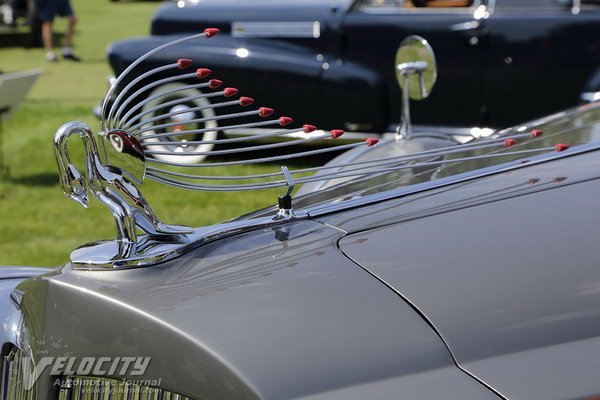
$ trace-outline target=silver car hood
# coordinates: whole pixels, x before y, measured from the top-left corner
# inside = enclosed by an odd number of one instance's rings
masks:
[[[597,200],[600,193],[600,151],[597,150],[453,186],[378,204],[367,208],[323,218],[325,222],[351,232],[357,232],[342,239],[339,245],[343,252],[417,307],[432,323],[446,342],[460,365],[496,389],[508,398],[547,399],[578,398],[590,393],[600,393],[600,368],[597,351],[600,347],[600,270],[596,251],[599,232],[597,217],[588,212],[597,208]]]
[[[409,393],[427,393],[433,399],[451,388],[465,398],[487,398],[493,396],[486,388],[456,368],[448,350],[426,321],[397,295],[341,254],[335,245],[343,232],[313,221],[302,221],[274,229],[264,229],[213,242],[170,262],[146,268],[117,271],[76,271],[67,266],[55,274],[27,281],[19,285],[27,330],[35,354],[60,356],[67,348],[73,357],[134,355],[153,358],[144,379],[160,379],[162,387],[194,398],[285,399],[319,396],[352,398],[343,393],[350,387],[372,388],[379,385],[390,393],[401,389]],[[60,347],[43,344],[40,337],[60,338]],[[423,379],[407,379],[416,375]]]

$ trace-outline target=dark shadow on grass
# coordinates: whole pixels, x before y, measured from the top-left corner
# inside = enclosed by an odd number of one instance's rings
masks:
[[[12,32],[4,32],[0,33],[0,48],[21,47],[28,47],[29,41],[29,33],[19,32]]]
[[[16,184],[27,186],[54,186],[59,183],[58,178],[58,174],[55,172],[44,172],[41,173],[23,176],[10,176],[9,181]]]
[[[0,48],[12,48],[16,47],[27,48],[39,48],[43,47],[42,41],[39,33],[26,32],[13,30],[10,28],[4,27],[0,29]],[[54,33],[54,43],[61,44],[64,35],[63,33]]]

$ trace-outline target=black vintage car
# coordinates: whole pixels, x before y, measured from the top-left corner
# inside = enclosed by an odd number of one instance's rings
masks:
[[[219,72],[217,77],[254,96],[262,105],[276,105],[282,113],[295,115],[325,129],[341,128],[347,131],[370,132],[393,131],[398,123],[401,96],[394,73],[394,56],[401,40],[409,34],[421,34],[435,47],[440,72],[436,89],[428,100],[413,106],[413,118],[416,124],[464,127],[503,127],[597,98],[600,86],[600,4],[594,0],[575,1],[559,0],[444,0],[412,2],[408,0],[260,0],[250,1],[228,0],[180,0],[167,2],[158,9],[153,18],[150,37],[125,40],[112,45],[107,54],[116,76],[142,53],[173,38],[164,36],[195,32],[206,26],[214,26],[222,32],[212,40],[187,43],[182,53],[201,65]],[[175,57],[174,53],[165,52],[150,58],[141,68],[145,70],[172,62]]]
[[[53,138],[61,186],[67,196],[86,206],[91,193],[110,209],[116,223],[117,238],[94,242],[74,250],[68,265],[53,271],[14,268],[0,269],[0,341],[3,360],[0,378],[0,395],[3,399],[96,400],[176,400],[227,399],[237,400],[492,399],[564,400],[597,399],[600,394],[600,269],[596,250],[600,229],[597,218],[600,189],[600,104],[594,102],[457,145],[450,133],[444,137],[400,136],[386,142],[356,142],[349,158],[307,171],[286,169],[288,159],[307,152],[245,158],[245,164],[272,162],[273,173],[227,176],[227,166],[240,161],[230,159],[193,166],[171,165],[149,157],[157,143],[127,125],[127,118],[104,119],[105,130],[95,135],[82,121],[61,125]],[[165,224],[158,220],[138,188],[144,178],[184,188],[206,190],[282,189],[275,206],[219,225],[196,228]],[[68,142],[75,134],[85,142],[87,172],[84,177],[68,159]],[[287,117],[277,117],[269,125],[283,125],[282,134],[315,132],[310,125],[299,126]],[[316,179],[333,185],[296,196],[293,186]],[[239,99],[243,107],[261,121],[273,114]],[[431,56],[403,63],[405,71],[431,65]],[[424,40],[409,40],[403,49],[426,48]],[[279,143],[253,145],[255,150],[276,149]],[[337,137],[337,131],[301,142]],[[140,126],[161,124],[145,116]]]

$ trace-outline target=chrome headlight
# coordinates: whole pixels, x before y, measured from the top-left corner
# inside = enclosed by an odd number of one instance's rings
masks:
[[[2,365],[2,381],[0,398],[7,400],[32,400],[36,399],[36,395],[34,382],[30,382],[31,377],[30,370],[33,363],[30,357],[24,351],[14,346],[9,353],[4,357]]]

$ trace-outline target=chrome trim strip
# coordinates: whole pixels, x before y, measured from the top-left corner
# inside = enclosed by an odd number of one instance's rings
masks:
[[[232,22],[231,29],[232,37],[268,38],[274,37],[287,38],[312,38],[316,39],[320,37],[321,33],[320,21],[289,21],[285,22]]]
[[[8,354],[3,357],[2,364],[2,373],[0,389],[0,394],[2,399],[11,400],[32,400],[37,398],[36,391],[36,386],[29,381],[31,378],[24,374],[29,370],[23,364],[31,361],[25,352],[17,347],[13,347]]]

